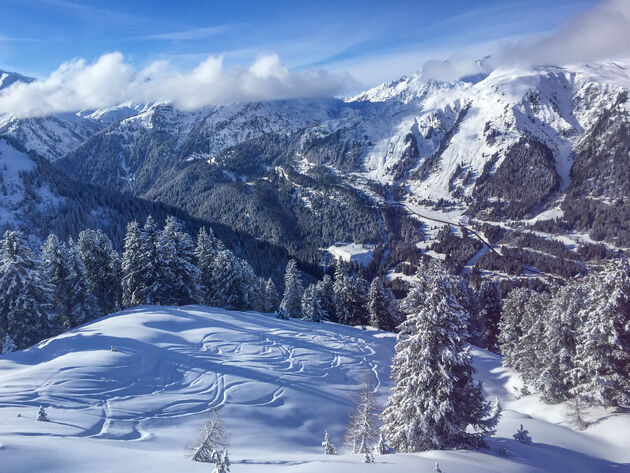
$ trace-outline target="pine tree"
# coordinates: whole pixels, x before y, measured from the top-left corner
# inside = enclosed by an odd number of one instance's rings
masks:
[[[71,311],[70,292],[70,283],[69,278],[70,272],[67,259],[67,250],[64,243],[55,235],[51,233],[45,241],[41,249],[43,273],[46,280],[52,287],[53,301],[53,308],[56,320],[61,327],[65,330],[72,328],[70,312]]]
[[[345,437],[345,444],[353,448],[353,453],[367,453],[372,449],[378,429],[377,425],[379,421],[377,408],[374,395],[374,389],[367,376],[358,397],[355,402],[355,412],[351,415],[349,424],[348,424]]]
[[[143,304],[157,304],[168,303],[168,283],[169,274],[165,271],[164,258],[159,243],[160,232],[153,218],[149,215],[140,233],[139,259],[141,271],[141,288]]]
[[[8,334],[4,334],[0,333],[0,354],[4,354],[9,353],[14,351],[18,348],[17,347],[10,336]]]
[[[473,380],[473,371],[467,340],[468,314],[463,311],[453,294],[454,290],[451,280],[445,275],[439,275],[424,288],[423,304],[401,324],[396,346],[396,354],[393,361],[392,376],[396,384],[383,415],[383,431],[393,447],[399,452],[413,452],[434,449],[465,448],[477,448],[485,446],[485,438],[492,434],[500,415],[490,416],[491,407],[483,398],[481,386]]]
[[[49,421],[47,414],[43,406],[40,406],[35,420],[45,422]]]
[[[213,455],[219,448],[223,448],[227,446],[229,441],[230,435],[225,429],[223,420],[217,408],[211,410],[211,418],[204,424],[202,437],[198,443],[193,449],[193,454],[191,458],[193,461],[210,463],[214,461]]]
[[[523,425],[521,424],[519,429],[513,436],[514,439],[519,442],[526,445],[531,445],[532,443],[532,439],[529,435],[529,432],[523,428]]]
[[[317,290],[320,295],[321,307],[326,313],[329,320],[335,322],[337,321],[335,306],[334,295],[333,282],[331,277],[326,273],[321,281],[318,281],[317,286]]]
[[[381,278],[374,278],[370,286],[369,294],[368,311],[370,319],[370,325],[381,330],[392,331],[396,328],[398,320],[397,310],[394,297],[391,291],[384,286]]]
[[[324,454],[327,455],[337,455],[337,451],[332,442],[330,436],[326,430],[324,440],[322,443],[323,448],[324,446]]]
[[[575,386],[574,374],[578,331],[582,324],[583,311],[585,303],[585,294],[581,284],[571,283],[557,289],[542,318],[544,322],[544,336],[545,343],[538,348],[542,353],[541,357],[543,369],[540,375],[534,384],[542,399],[551,403],[558,403],[569,399],[571,391]]]
[[[163,280],[160,285],[162,294],[159,300],[161,304],[182,305],[192,304],[197,301],[198,290],[199,270],[196,265],[195,248],[191,236],[182,231],[181,225],[174,217],[168,216],[164,228],[160,234],[158,240],[159,252],[161,260],[161,269]]]
[[[246,262],[239,259],[230,250],[221,250],[216,256],[213,267],[212,279],[210,285],[210,303],[217,306],[231,309],[244,310],[253,309],[256,303],[255,290],[257,286],[256,277],[250,265]]]
[[[340,261],[335,272],[335,281],[333,287],[336,313],[338,322],[348,325],[366,325],[369,321],[367,308],[368,298],[368,286],[367,281],[356,276],[352,277],[347,274]]]
[[[219,252],[225,250],[223,243],[216,238],[212,230],[206,231],[205,227],[200,229],[195,250],[196,261],[199,272],[199,288],[200,292],[199,297],[200,301],[204,304],[211,304],[213,291],[212,287],[214,262]]]
[[[499,285],[494,281],[486,281],[482,284],[477,296],[480,307],[478,318],[481,323],[481,347],[494,352],[498,352],[498,345],[499,325],[502,309],[502,300]]]
[[[67,297],[69,311],[63,324],[71,328],[98,317],[102,315],[97,306],[97,302],[91,290],[87,277],[85,267],[75,244],[71,239],[66,246],[66,262],[69,272],[67,280],[67,286],[68,290]]]
[[[587,277],[583,283],[590,288],[586,303],[586,317],[580,331],[576,351],[576,366],[574,377],[579,383],[573,391],[590,403],[607,407],[630,404],[630,265],[627,259],[608,262],[601,272]]]
[[[278,292],[275,285],[271,279],[267,279],[264,286],[263,293],[263,311],[269,313],[275,312],[278,308],[280,302]]]
[[[302,302],[302,319],[314,322],[320,322],[328,317],[327,316],[326,312],[322,309],[320,295],[315,284],[310,284],[303,293]]]
[[[133,221],[128,224],[125,239],[125,245],[121,263],[122,279],[122,285],[123,307],[130,307],[143,304],[145,301],[145,289],[143,283],[143,279],[140,253],[141,249],[141,233],[137,222]]]
[[[122,304],[121,279],[121,262],[119,254],[115,250],[110,239],[101,230],[84,230],[79,235],[77,243],[79,254],[85,267],[86,276],[101,313],[109,314],[119,310]]]
[[[48,313],[52,305],[52,289],[43,279],[43,271],[41,261],[37,260],[26,242],[26,237],[22,233],[14,231],[5,231],[0,249],[0,331],[9,336],[18,349],[23,349],[37,342],[50,334],[51,329],[48,319]]]
[[[290,259],[287,264],[284,279],[285,285],[285,289],[283,298],[281,302],[280,307],[287,316],[293,318],[301,318],[302,314],[302,310],[301,305],[302,295],[304,291],[301,279],[295,259]]]
[[[393,453],[393,449],[388,444],[382,431],[380,431],[378,441],[374,449],[375,454],[380,455],[390,454]]]

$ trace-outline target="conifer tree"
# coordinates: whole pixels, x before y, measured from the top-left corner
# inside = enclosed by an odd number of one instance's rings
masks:
[[[333,282],[331,277],[326,273],[321,281],[318,281],[317,286],[317,290],[320,295],[321,307],[326,312],[328,320],[335,322],[337,321],[335,306],[334,295]]]
[[[586,317],[581,328],[576,349],[576,367],[574,375],[579,384],[575,387],[574,392],[590,403],[607,407],[630,404],[630,265],[627,259],[608,262],[601,272],[587,277],[584,282],[590,288],[586,303]]]
[[[330,436],[326,430],[324,440],[322,443],[323,448],[324,446],[324,454],[327,455],[337,455],[337,451],[333,444],[331,439]]]
[[[199,272],[199,288],[200,292],[199,297],[200,301],[204,304],[211,304],[213,291],[212,287],[214,262],[219,252],[225,250],[223,243],[216,238],[212,230],[207,231],[204,227],[200,229],[197,239],[197,244],[195,250],[196,262]]]
[[[163,256],[159,243],[160,232],[153,218],[149,215],[140,233],[139,259],[141,271],[142,304],[161,304],[165,302],[164,297],[168,295],[168,285],[167,281],[169,276],[165,269]]]
[[[301,318],[302,314],[302,306],[301,308],[302,296],[304,291],[301,279],[295,259],[290,259],[287,264],[284,278],[285,286],[284,294],[280,307],[287,316],[293,318]]]
[[[368,298],[368,282],[358,276],[349,276],[340,261],[336,267],[335,276],[335,281],[333,287],[336,313],[338,322],[348,325],[367,325],[369,321],[367,308]]]
[[[270,278],[265,281],[263,292],[263,311],[270,313],[274,312],[278,309],[280,301],[278,293],[275,285]]]
[[[316,322],[320,322],[328,317],[327,316],[326,312],[322,309],[320,295],[315,284],[310,284],[304,291],[302,299],[302,319]]]
[[[43,273],[45,279],[50,285],[52,289],[54,318],[60,330],[67,330],[72,328],[70,317],[71,306],[70,297],[70,283],[69,278],[70,272],[67,257],[67,250],[65,244],[55,235],[51,233],[45,241],[41,249]]]
[[[379,418],[374,393],[374,389],[366,375],[365,381],[355,402],[355,410],[351,417],[346,431],[345,440],[346,445],[352,447],[354,453],[364,454],[371,451],[375,442],[378,431],[378,426]]]
[[[97,305],[96,300],[91,290],[82,259],[80,257],[78,249],[71,238],[66,246],[66,261],[69,272],[67,281],[68,293],[67,295],[69,311],[63,324],[71,328],[98,317],[102,315]]]
[[[109,314],[119,310],[122,304],[121,281],[121,262],[119,254],[113,247],[111,240],[101,230],[84,230],[79,235],[77,243],[79,254],[85,267],[86,276],[101,313]]]
[[[161,272],[163,280],[160,284],[162,295],[159,299],[162,304],[183,305],[191,304],[197,302],[199,273],[195,259],[195,248],[191,237],[183,231],[180,223],[174,217],[170,216],[166,220],[165,225],[159,236],[158,243],[161,262]]]
[[[18,348],[17,347],[10,336],[8,334],[4,334],[0,332],[0,354],[4,354],[9,353],[14,351]]]
[[[218,252],[213,264],[212,277],[210,288],[210,304],[220,307],[236,309],[240,307],[242,299],[241,289],[239,261],[230,250],[223,250]]]
[[[526,445],[531,445],[532,443],[532,439],[529,435],[528,431],[524,429],[523,425],[521,424],[519,429],[513,436],[513,437],[516,441]]]
[[[494,352],[498,352],[498,345],[499,325],[502,309],[502,300],[499,285],[494,281],[484,281],[477,295],[477,299],[479,303],[479,309],[478,318],[481,323],[481,347]]]
[[[125,243],[121,266],[122,278],[122,291],[123,307],[130,307],[143,304],[145,301],[145,289],[143,283],[143,278],[140,253],[141,249],[141,235],[139,226],[137,222],[133,221],[128,224],[125,239]]]
[[[52,289],[43,279],[43,270],[41,262],[33,254],[26,241],[25,235],[15,231],[5,231],[0,248],[0,331],[8,335],[18,349],[23,349],[37,342],[51,333],[48,315],[52,305]]]
[[[491,415],[491,405],[484,401],[481,386],[473,380],[473,371],[467,340],[468,314],[464,312],[455,297],[452,282],[445,274],[427,282],[422,306],[400,325],[392,371],[392,377],[396,384],[383,415],[383,432],[393,447],[399,452],[413,452],[434,449],[465,448],[477,448],[485,446],[485,438],[493,433],[500,414]]]
[[[391,291],[384,286],[381,278],[374,278],[370,286],[369,294],[368,311],[370,319],[370,325],[381,330],[392,331],[396,328],[398,320],[397,310],[394,297]]]
[[[542,371],[534,385],[545,402],[556,403],[567,400],[570,396],[571,390],[575,387],[574,373],[578,331],[581,327],[586,295],[581,284],[570,283],[557,289],[554,295],[542,317],[544,324],[544,343],[538,348],[541,352]]]
[[[45,422],[49,421],[47,414],[43,406],[40,406],[37,414],[36,419],[38,421]]]

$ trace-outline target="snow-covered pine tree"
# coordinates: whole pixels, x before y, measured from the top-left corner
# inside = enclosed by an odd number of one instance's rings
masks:
[[[320,295],[320,299],[322,308],[327,314],[328,320],[335,322],[337,321],[335,306],[334,295],[333,282],[331,277],[326,273],[321,281],[318,281],[317,285],[317,289]]]
[[[280,307],[288,317],[295,318],[301,318],[302,314],[301,304],[303,291],[304,291],[300,274],[295,260],[291,258],[288,262],[286,267],[284,280],[285,284],[284,296],[281,302]]]
[[[219,252],[225,250],[223,243],[217,239],[212,230],[207,231],[204,227],[200,229],[197,239],[197,244],[195,249],[196,263],[199,270],[199,288],[200,292],[199,297],[200,301],[205,304],[212,304],[213,289],[212,287],[214,262]]]
[[[500,414],[491,416],[491,405],[484,401],[480,384],[473,380],[473,369],[467,341],[468,314],[464,312],[453,294],[454,290],[451,279],[443,274],[428,282],[424,290],[423,304],[400,325],[392,371],[392,377],[396,384],[382,417],[384,422],[383,431],[392,446],[399,452],[413,452],[434,449],[465,448],[477,448],[485,446],[485,438],[493,433]]]
[[[327,455],[337,455],[337,451],[333,444],[330,436],[326,430],[324,440],[322,443],[322,447],[324,447],[324,454]]]
[[[498,352],[498,345],[499,325],[502,309],[502,300],[499,285],[494,281],[484,281],[480,289],[477,294],[477,299],[479,303],[479,309],[478,318],[481,323],[481,337],[482,347],[494,352]]]
[[[393,453],[393,449],[388,444],[382,431],[380,431],[378,441],[374,448],[374,453],[378,455],[382,455],[389,454]]]
[[[46,422],[49,420],[47,416],[47,414],[43,406],[40,406],[37,414],[36,419],[37,421]]]
[[[374,278],[370,286],[369,293],[368,311],[370,319],[370,325],[381,330],[392,331],[396,328],[399,317],[397,312],[396,303],[392,292],[384,286],[381,278]]]
[[[271,313],[275,312],[278,308],[280,302],[278,292],[275,285],[273,281],[270,278],[266,280],[263,290],[263,311],[266,312]]]
[[[69,272],[67,280],[67,286],[68,292],[67,296],[69,312],[67,320],[63,320],[65,325],[71,328],[98,317],[102,315],[98,307],[87,277],[85,267],[81,258],[77,247],[71,238],[66,246],[66,261]]]
[[[154,219],[149,215],[140,233],[139,261],[141,270],[142,304],[156,304],[169,303],[163,298],[168,297],[167,291],[169,286],[168,281],[170,275],[165,270],[164,260],[159,243],[159,239],[160,233]]]
[[[577,339],[579,329],[582,325],[586,295],[582,284],[570,283],[557,289],[542,318],[544,322],[544,344],[539,347],[543,370],[534,384],[542,399],[551,403],[558,403],[569,399],[571,390],[576,386],[574,376]]]
[[[544,339],[544,325],[543,314],[550,303],[550,296],[545,293],[541,293],[525,288],[518,288],[510,292],[504,301],[502,315],[499,325],[500,329],[499,338],[500,350],[503,357],[503,364],[513,368],[522,374],[524,380],[528,383],[535,383],[544,369],[544,362],[541,358],[542,354],[541,347],[546,343]]]
[[[143,304],[145,300],[145,292],[140,253],[141,249],[141,232],[138,223],[134,221],[128,224],[125,239],[124,251],[122,257],[121,268],[122,278],[121,282],[122,286],[122,301],[124,307],[130,307]]]
[[[70,272],[67,257],[67,251],[66,246],[56,235],[52,234],[47,237],[41,249],[42,263],[44,278],[52,287],[54,319],[59,330],[67,330],[72,328],[70,312],[70,283],[69,278]]]
[[[9,353],[14,351],[18,348],[17,347],[11,338],[8,334],[4,334],[0,332],[0,354],[4,354]]]
[[[630,264],[627,259],[608,262],[600,273],[587,276],[584,281],[589,290],[585,308],[586,317],[581,328],[576,349],[576,367],[574,377],[579,383],[573,391],[587,402],[607,407],[630,404]]]
[[[369,317],[367,308],[368,298],[368,282],[361,278],[356,276],[349,276],[346,271],[341,262],[339,262],[336,268],[335,275],[335,281],[333,285],[335,306],[338,322],[348,325],[367,325],[369,321]]]
[[[120,256],[114,248],[110,239],[100,230],[84,230],[79,235],[77,242],[78,251],[85,267],[86,275],[100,311],[105,314],[109,314],[119,310],[122,304],[121,281],[121,261]]]
[[[210,419],[204,424],[201,438],[197,445],[193,449],[193,454],[191,458],[193,461],[210,463],[214,461],[213,454],[220,448],[225,448],[229,442],[230,435],[225,429],[223,420],[217,408],[213,408],[210,413]]]
[[[23,349],[37,342],[51,333],[51,329],[48,318],[48,314],[52,306],[52,291],[50,285],[43,280],[43,270],[41,261],[36,258],[28,245],[25,235],[16,231],[5,231],[0,247],[0,331],[8,335],[14,343],[18,349]]]
[[[320,322],[326,319],[327,315],[321,306],[321,300],[316,284],[310,284],[304,291],[302,299],[302,319],[315,322]]]
[[[346,431],[344,440],[345,444],[353,449],[353,453],[365,453],[371,451],[375,442],[378,430],[379,417],[374,394],[374,388],[371,383],[367,374],[362,387],[355,401],[355,410],[351,416]]]
[[[242,310],[246,310],[253,309],[257,303],[256,298],[255,291],[258,286],[257,278],[250,265],[246,262],[238,258],[229,250],[221,250],[214,259],[212,280],[210,286],[210,303],[219,307]]]
[[[532,439],[529,435],[528,431],[524,429],[523,425],[521,424],[519,429],[513,436],[513,437],[516,441],[526,445],[531,445],[532,443]]]
[[[159,251],[163,276],[161,295],[158,300],[163,304],[180,305],[191,304],[197,302],[198,290],[199,270],[196,265],[195,248],[192,238],[182,230],[181,224],[173,217],[169,216],[166,220],[165,225],[158,238]]]

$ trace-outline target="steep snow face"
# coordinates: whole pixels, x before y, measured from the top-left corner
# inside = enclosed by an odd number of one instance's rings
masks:
[[[2,472],[127,472],[149,470],[156,472],[209,471],[209,465],[191,462],[186,448],[195,442],[211,408],[218,407],[232,435],[230,454],[234,471],[247,473],[362,472],[366,470],[360,455],[351,455],[340,443],[354,396],[366,375],[373,382],[379,407],[383,407],[391,385],[388,375],[396,337],[391,334],[339,325],[292,320],[282,321],[265,314],[234,312],[200,306],[181,307],[137,307],[99,320],[43,342],[27,350],[0,356],[0,457]],[[629,432],[628,414],[591,413],[598,422],[583,432],[575,432],[563,422],[563,406],[543,406],[532,396],[517,400],[512,392],[521,382],[510,370],[500,367],[500,357],[473,347],[474,362],[489,399],[499,398],[506,411],[488,452],[451,451],[377,457],[375,471],[405,473],[432,471],[437,459],[443,471],[474,472],[618,472],[630,458],[623,444]],[[324,456],[320,445],[326,428],[342,454],[336,457]],[[521,422],[529,431],[535,444],[526,447],[511,439]],[[47,410],[49,422],[35,421],[40,404]]]
[[[391,182],[401,177],[395,172],[403,163],[409,170],[406,181],[415,196],[435,200],[441,198],[453,200],[473,193],[476,179],[490,162],[489,173],[498,169],[509,149],[523,138],[534,139],[548,147],[553,154],[556,170],[565,188],[568,184],[573,148],[607,107],[611,106],[630,83],[630,71],[623,64],[612,63],[590,66],[578,66],[566,69],[550,67],[526,69],[496,70],[483,80],[474,84],[457,82],[449,85],[421,81],[418,75],[383,85],[354,97],[349,101],[399,101],[407,106],[391,115],[391,133],[365,154],[365,170],[369,177],[385,182]],[[409,136],[415,137],[415,163],[404,162],[409,155]]]

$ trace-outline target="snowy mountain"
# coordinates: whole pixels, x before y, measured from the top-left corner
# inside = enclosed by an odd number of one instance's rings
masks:
[[[48,158],[69,177],[179,207],[199,218],[217,222],[286,249],[309,262],[317,262],[320,249],[338,241],[379,244],[401,237],[376,207],[384,202],[401,202],[425,216],[456,224],[464,214],[479,231],[501,235],[508,221],[543,238],[561,241],[574,251],[595,252],[588,246],[604,240],[610,249],[630,247],[629,205],[630,179],[627,173],[630,71],[628,62],[610,62],[561,68],[551,66],[496,70],[486,75],[453,82],[425,81],[419,72],[345,99],[299,99],[210,107],[188,112],[178,111],[169,101],[146,105],[123,104],[114,108],[34,119],[0,116],[0,132]],[[422,218],[428,248],[433,240],[435,220]],[[528,255],[526,265],[537,266],[536,255]],[[612,146],[616,157],[611,165],[606,154]],[[484,269],[494,266],[481,258]],[[569,271],[573,276],[583,270],[575,268]],[[552,260],[545,267],[558,267]]]
[[[15,72],[9,72],[0,70],[0,90],[4,89],[16,83],[22,82],[27,83],[33,82],[35,79],[30,77],[24,76]]]
[[[254,312],[234,312],[200,306],[174,307],[144,306],[114,314],[45,341],[29,349],[0,356],[0,459],[3,472],[117,471],[128,472],[149,469],[156,472],[209,471],[209,465],[190,461],[189,447],[198,439],[199,430],[213,407],[218,407],[232,436],[230,450],[233,472],[357,472],[372,469],[382,472],[432,471],[437,460],[443,472],[619,472],[630,460],[624,441],[628,435],[628,414],[595,411],[590,414],[595,421],[586,431],[576,432],[564,421],[564,405],[542,405],[533,394],[516,400],[514,389],[522,383],[517,375],[500,365],[500,357],[473,347],[472,355],[487,397],[498,398],[505,411],[488,451],[431,451],[418,454],[399,454],[376,457],[377,466],[363,465],[361,455],[352,455],[340,443],[353,398],[367,373],[375,387],[380,408],[390,391],[389,369],[395,338],[392,334],[332,324],[280,320]],[[342,455],[324,457],[321,445],[326,428]],[[534,443],[526,446],[511,439],[521,423],[529,431]],[[44,406],[49,422],[35,421],[39,406]]]

